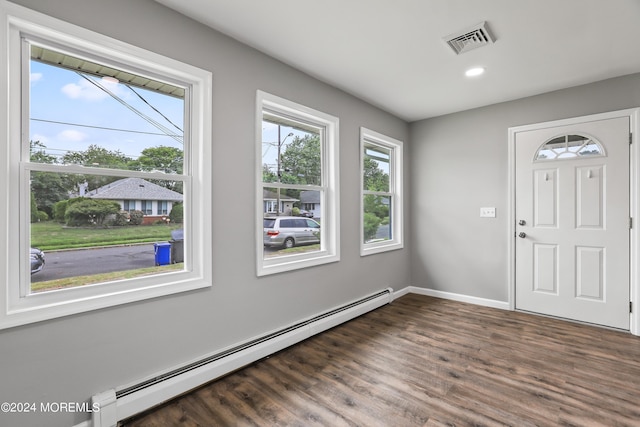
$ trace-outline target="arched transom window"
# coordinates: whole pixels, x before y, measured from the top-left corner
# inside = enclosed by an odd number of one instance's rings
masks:
[[[604,148],[598,141],[591,137],[585,135],[573,134],[568,134],[550,139],[541,146],[536,153],[535,157],[535,161],[557,160],[604,156],[606,155]]]

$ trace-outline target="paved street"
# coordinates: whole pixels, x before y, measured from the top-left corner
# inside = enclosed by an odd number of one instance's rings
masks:
[[[124,246],[73,250],[63,251],[45,252],[45,266],[42,271],[31,276],[32,283],[69,277],[105,273],[155,266],[155,256],[153,244],[143,244],[145,245]]]

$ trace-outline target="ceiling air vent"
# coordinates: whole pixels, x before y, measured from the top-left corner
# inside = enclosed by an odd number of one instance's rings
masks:
[[[494,40],[489,32],[485,20],[483,22],[473,27],[457,33],[452,34],[444,38],[445,42],[451,47],[456,54],[460,54],[493,43]]]

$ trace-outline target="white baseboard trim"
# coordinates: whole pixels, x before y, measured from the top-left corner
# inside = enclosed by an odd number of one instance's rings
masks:
[[[394,295],[393,289],[388,288],[377,293],[341,306],[312,318],[306,319],[287,327],[206,356],[194,362],[167,372],[160,373],[149,378],[163,377],[161,381],[142,380],[130,386],[119,387],[118,391],[111,389],[93,396],[92,401],[99,404],[104,410],[93,414],[93,419],[76,425],[75,427],[115,427],[119,421],[133,416],[195,388],[225,375],[308,338],[391,302]]]
[[[501,301],[482,298],[461,294],[459,294],[424,288],[413,286],[409,286],[394,293],[394,299],[407,294],[412,293],[429,296],[462,302],[499,309],[510,310],[509,303]]]
[[[412,286],[408,286],[404,288],[394,292],[393,294],[393,298],[394,300],[400,297],[408,294],[412,292],[412,288],[415,288]]]
[[[115,427],[119,421],[135,415],[208,382],[216,379],[276,352],[347,321],[357,317],[409,293],[419,294],[495,308],[509,310],[509,303],[413,286],[408,286],[395,292],[390,288],[385,290],[386,295],[374,296],[348,304],[337,309],[336,312],[319,318],[272,337],[263,342],[222,357],[218,360],[212,361],[126,395],[116,398],[116,390],[107,390],[92,397],[92,401],[104,406],[104,411],[95,413],[93,419],[79,423],[75,427]]]

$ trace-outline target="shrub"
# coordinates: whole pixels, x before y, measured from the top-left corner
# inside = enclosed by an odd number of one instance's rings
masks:
[[[37,213],[38,221],[40,222],[49,220],[49,218],[48,214],[44,211],[38,211]]]
[[[115,214],[115,216],[113,220],[113,225],[118,226],[124,226],[129,224],[130,220],[129,212],[125,211],[120,211]]]
[[[365,211],[364,216],[364,241],[366,242],[372,240],[376,235],[381,222],[380,218],[373,214]]]
[[[293,207],[292,211],[292,215],[295,216],[299,216],[300,214],[300,208],[296,207]]]
[[[63,223],[65,222],[65,214],[68,204],[68,200],[63,200],[56,202],[53,207],[53,219],[58,222]]]
[[[70,200],[65,215],[67,225],[72,226],[95,225],[102,225],[105,218],[109,215],[115,214],[120,211],[120,206],[117,202],[108,200],[100,200],[80,198]]]
[[[144,213],[142,211],[138,210],[134,210],[129,212],[129,224],[132,225],[141,225],[143,222]]]
[[[182,203],[178,203],[173,205],[172,209],[169,215],[171,221],[169,222],[179,224],[183,223],[183,217],[184,213],[183,209],[183,205]]]

